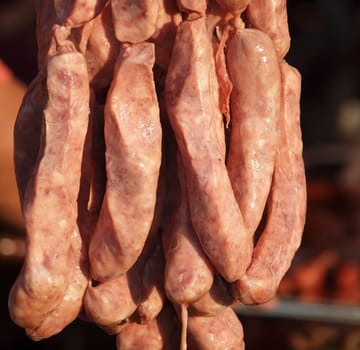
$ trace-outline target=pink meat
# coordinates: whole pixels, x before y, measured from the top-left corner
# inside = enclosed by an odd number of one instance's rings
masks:
[[[93,19],[100,13],[107,2],[107,0],[53,0],[54,8],[60,24],[74,27],[75,26],[79,26],[91,21]]]
[[[217,350],[243,350],[245,347],[243,337],[243,328],[235,312],[230,308],[226,308],[225,310],[211,317],[195,316],[189,317],[188,326],[189,349],[195,349],[204,350],[208,349]]]
[[[156,196],[161,158],[161,143],[162,135],[152,70],[154,62],[154,46],[150,43],[142,43],[123,47],[116,65],[113,82],[107,98],[105,109],[105,128],[107,181],[106,190],[98,222],[89,246],[89,254],[92,276],[95,280],[102,281],[122,275],[135,263],[142,250],[153,220],[156,200]]]
[[[202,249],[191,223],[187,197],[186,186],[184,182],[184,174],[180,160],[178,161],[178,170],[179,180],[181,184],[180,203],[168,233],[168,242],[165,255],[166,260],[165,271],[165,288],[168,298],[174,302],[187,305],[198,299],[204,294],[209,291],[213,282],[213,269]]]
[[[260,303],[266,302],[273,297],[282,278],[288,269],[295,254],[300,244],[304,225],[306,208],[306,188],[304,166],[302,156],[302,143],[300,125],[300,90],[301,80],[299,72],[284,61],[281,64],[282,82],[281,113],[279,130],[280,134],[279,143],[276,154],[275,169],[271,192],[269,200],[266,226],[259,239],[254,250],[253,258],[245,276],[233,285],[233,289],[238,300],[245,304]]]
[[[184,21],[179,26],[166,81],[166,99],[169,118],[178,143],[185,170],[191,218],[196,233],[205,252],[213,265],[227,281],[234,281],[243,275],[250,261],[252,249],[251,237],[247,233],[243,223],[243,219],[234,195],[226,168],[224,157],[224,136],[219,123],[223,121],[217,117],[219,111],[217,91],[213,91],[213,77],[215,77],[215,69],[212,57],[212,48],[210,38],[208,37],[205,18],[201,18],[193,21]]]
[[[243,216],[246,228],[250,235],[254,233],[261,220],[271,185],[274,168],[276,148],[278,144],[278,123],[280,111],[280,87],[281,83],[280,70],[276,53],[271,40],[266,34],[254,29],[236,29],[231,33],[226,45],[226,59],[229,76],[233,84],[233,88],[231,96],[231,114],[230,137],[227,160],[227,166],[234,193]]]
[[[113,76],[113,72],[116,60],[118,56],[120,48],[120,42],[116,39],[113,25],[111,8],[110,4],[107,4],[99,15],[92,21],[92,29],[87,42],[85,57],[86,58],[91,86],[97,89],[102,89],[110,86]]]
[[[117,349],[120,350],[170,350],[179,348],[179,339],[178,324],[175,313],[170,305],[165,305],[165,306],[157,318],[146,324],[130,323],[117,335],[116,339]]]
[[[288,51],[290,46],[290,39],[287,14],[286,0],[251,0],[245,14],[247,27],[255,28],[265,33],[273,40],[275,49],[280,58],[284,57]]]

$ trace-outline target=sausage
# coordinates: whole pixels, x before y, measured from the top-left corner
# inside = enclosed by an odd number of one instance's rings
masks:
[[[122,42],[139,43],[147,40],[153,35],[156,29],[156,23],[158,12],[158,0],[111,0],[111,4],[115,34],[118,40]]]
[[[290,44],[290,39],[287,14],[286,0],[274,0],[270,1],[266,0],[251,0],[245,12],[246,22],[247,26],[253,28],[257,29],[267,34],[273,41],[278,57],[283,58],[289,50]]]
[[[113,81],[107,99],[105,107],[105,129],[107,182],[105,194],[98,222],[90,242],[89,255],[92,278],[99,281],[115,278],[123,274],[135,263],[143,248],[153,220],[156,200],[156,195],[161,159],[161,145],[162,135],[159,115],[159,111],[153,78],[152,67],[154,63],[154,46],[150,43],[141,43],[122,47],[116,66]],[[132,85],[132,90],[127,89]]]
[[[23,204],[24,196],[28,182],[35,170],[41,141],[41,134],[43,122],[43,111],[47,102],[47,95],[43,88],[43,78],[41,74],[39,74],[31,83],[26,92],[21,104],[14,126],[14,165],[21,206]]]
[[[116,60],[118,56],[120,48],[120,42],[116,39],[113,25],[111,8],[110,4],[106,4],[100,14],[92,21],[92,30],[89,36],[87,43],[85,55],[89,73],[89,77],[91,86],[96,89],[102,89],[110,86],[113,76],[113,72]]]
[[[167,69],[170,60],[173,44],[176,34],[176,30],[182,19],[181,15],[176,5],[172,0],[157,0],[159,8],[155,26],[156,26],[155,30],[150,40],[155,43],[155,61],[157,65],[164,69]],[[157,78],[155,82],[158,82]]]
[[[186,186],[184,183],[184,176],[183,167],[179,158],[178,161],[178,174],[181,187],[181,195],[180,204],[176,212],[169,234],[169,243],[167,244],[165,257],[166,261],[165,268],[165,288],[167,296],[173,302],[187,305],[198,299],[204,294],[209,291],[213,282],[213,269],[202,249],[191,223],[186,190]]]
[[[155,319],[162,309],[165,301],[164,280],[164,269],[165,263],[163,254],[160,243],[158,243],[153,250],[152,254],[146,262],[142,274],[142,293],[141,300],[137,308],[135,318],[140,323],[147,323]]]
[[[237,316],[233,310],[229,307],[212,317],[194,316],[189,317],[188,324],[188,329],[189,349],[204,349],[221,350],[225,349],[240,350],[245,348],[243,337],[243,328]]]
[[[300,92],[301,78],[298,71],[283,61],[281,65],[282,82],[281,109],[279,128],[279,144],[277,149],[272,187],[269,200],[266,225],[255,247],[252,261],[244,277],[232,285],[236,298],[244,304],[263,303],[271,299],[275,294],[279,283],[291,264],[292,259],[300,244],[304,225],[306,209],[306,188],[304,166],[302,156],[302,144],[300,124]]]
[[[79,234],[78,229],[72,233],[71,240],[70,269],[69,270],[69,282],[62,300],[55,308],[36,328],[26,330],[27,335],[34,340],[39,340],[48,338],[60,332],[68,325],[77,318],[82,307],[83,298],[88,282],[86,271],[86,264],[84,260],[83,251],[82,240]]]
[[[185,169],[191,219],[195,230],[201,244],[212,264],[227,281],[235,281],[243,275],[250,261],[252,246],[251,239],[244,228],[243,219],[232,190],[224,159],[224,144],[220,143],[220,137],[224,139],[219,130],[217,113],[219,112],[218,101],[212,88],[212,84],[215,73],[211,43],[207,31],[205,18],[201,18],[191,21],[184,21],[179,26],[166,79],[165,95],[168,114],[179,148]]]
[[[230,35],[226,45],[226,60],[229,76],[233,84],[233,89],[231,95],[231,116],[230,139],[227,158],[227,167],[233,190],[243,216],[247,231],[253,234],[261,220],[270,189],[274,168],[276,148],[278,143],[278,124],[280,109],[280,90],[281,83],[280,70],[276,53],[272,42],[266,34],[254,29],[234,29]]]
[[[47,314],[52,311],[63,298],[68,282],[68,265],[70,242],[70,237],[76,228],[77,210],[77,199],[80,183],[82,154],[87,127],[89,110],[89,84],[85,61],[82,54],[75,52],[62,52],[49,59],[47,66],[47,79],[48,101],[44,113],[45,128],[42,135],[36,168],[28,184],[24,195],[23,210],[27,235],[27,248],[24,265],[10,292],[9,299],[10,314],[15,323],[25,328],[35,328]],[[43,239],[50,234],[52,239]],[[72,151],[68,152],[69,146]]]
[[[131,323],[127,324],[121,332],[117,335],[116,340],[117,350],[141,350],[145,349],[150,350],[170,350],[179,348],[179,339],[178,324],[175,313],[171,306],[167,303],[157,318],[146,324]]]
[[[235,303],[235,300],[227,283],[215,272],[214,281],[212,285],[210,290],[197,300],[189,305],[189,315],[200,316],[213,316]]]
[[[93,19],[100,13],[107,2],[107,0],[53,0],[55,11],[58,18],[60,24],[73,27],[82,25],[89,22]]]
[[[125,274],[119,277],[94,286],[89,284],[83,300],[85,313],[88,319],[92,321],[105,330],[108,334],[116,334],[124,327],[129,320],[131,316],[135,311],[141,298],[141,275],[138,267],[136,265]]]

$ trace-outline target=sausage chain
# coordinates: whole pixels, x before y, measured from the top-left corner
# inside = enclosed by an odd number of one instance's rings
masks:
[[[283,59],[291,46],[287,21],[286,0],[53,0],[36,0],[39,72],[24,97],[14,128],[14,158],[19,195],[27,232],[25,261],[9,295],[9,308],[12,319],[34,340],[48,338],[60,332],[77,317],[96,324],[109,334],[116,335],[117,349],[245,349],[242,326],[232,308],[236,303],[255,304],[267,302],[273,297],[301,242],[306,210],[306,188],[300,124],[300,73]]]

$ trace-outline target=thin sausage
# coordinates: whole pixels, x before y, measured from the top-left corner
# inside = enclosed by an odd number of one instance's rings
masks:
[[[288,24],[286,0],[251,0],[245,12],[246,22],[248,27],[257,29],[265,33],[273,40],[276,52],[280,58],[284,57],[288,51],[290,46],[290,38]]]
[[[35,328],[43,318],[56,307],[63,297],[68,284],[68,265],[70,242],[70,238],[77,226],[76,220],[78,211],[77,200],[80,184],[82,155],[87,128],[89,111],[89,84],[85,61],[82,54],[75,52],[64,52],[50,58],[47,65],[47,79],[48,101],[44,113],[45,127],[42,138],[36,168],[25,192],[23,204],[23,209],[27,234],[27,250],[24,264],[21,272],[11,290],[9,297],[9,304],[10,314],[14,322],[25,328]],[[43,239],[50,234],[52,239]]]

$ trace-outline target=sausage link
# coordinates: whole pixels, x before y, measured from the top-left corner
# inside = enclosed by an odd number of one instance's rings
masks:
[[[75,26],[80,26],[88,22],[95,18],[102,10],[108,0],[53,0],[54,8],[60,24],[74,27]]]
[[[234,29],[231,34],[226,44],[226,59],[229,75],[233,85],[231,97],[231,117],[230,140],[227,158],[227,166],[234,193],[243,216],[246,228],[250,234],[254,233],[261,220],[270,189],[274,167],[276,149],[278,142],[278,124],[280,109],[280,95],[281,83],[280,70],[276,53],[271,40],[266,34],[254,29]]]
[[[86,58],[91,86],[96,89],[102,89],[110,86],[113,76],[113,72],[116,60],[119,54],[120,44],[115,35],[113,25],[111,8],[110,4],[106,4],[99,16],[96,17],[92,23],[92,29],[87,42],[85,56]]]
[[[246,275],[234,284],[233,288],[236,298],[243,303],[248,304],[266,302],[273,297],[282,278],[290,266],[292,259],[300,244],[304,225],[306,209],[306,188],[304,166],[302,156],[302,144],[300,124],[300,91],[301,79],[298,71],[283,61],[281,65],[282,80],[281,113],[279,129],[280,135],[275,164],[275,169],[271,192],[269,200],[266,226],[255,247],[252,261]]]
[[[165,256],[166,260],[165,269],[165,288],[168,298],[176,303],[187,305],[196,300],[209,291],[213,282],[213,269],[201,247],[200,243],[192,227],[188,205],[186,186],[184,182],[184,173],[180,158],[178,156],[178,175],[181,187],[180,204],[177,210],[169,234],[169,243],[167,247]]]
[[[153,320],[146,324],[131,323],[127,324],[121,332],[117,334],[116,341],[117,349],[120,350],[170,350],[179,348],[179,339],[178,324],[175,313],[170,304],[166,304],[161,312],[156,319]]]
[[[284,57],[290,48],[290,39],[287,14],[286,0],[251,0],[245,12],[246,22],[248,27],[255,28],[267,34],[273,40],[276,52],[280,58]]]
[[[82,240],[78,232],[74,231],[71,238],[71,247],[69,275],[69,282],[62,300],[51,313],[47,315],[45,319],[35,328],[26,330],[27,335],[34,340],[39,340],[47,338],[59,333],[68,325],[77,318],[82,307],[84,294],[88,283],[86,266],[83,255],[84,255],[83,251]]]
[[[44,121],[43,112],[47,102],[47,95],[43,88],[43,77],[39,74],[31,83],[27,90],[20,107],[14,126],[14,165],[21,206],[23,206],[24,195],[30,178],[33,176],[33,172],[35,171],[40,147],[43,122]]]
[[[188,324],[188,329],[189,349],[195,349],[204,350],[208,349],[217,350],[230,349],[243,350],[245,347],[243,337],[243,328],[237,316],[233,310],[229,307],[212,317],[194,316],[189,317]]]
[[[178,29],[172,56],[166,80],[166,102],[169,119],[175,134],[185,169],[191,219],[196,233],[205,252],[208,256],[212,264],[227,281],[234,281],[243,275],[250,261],[252,248],[252,242],[245,229],[240,211],[235,199],[225,164],[224,155],[224,145],[220,143],[220,137],[225,138],[219,132],[218,101],[212,88],[212,77],[216,76],[212,53],[211,41],[208,35],[205,18],[200,18],[193,21],[185,21],[181,23]]]
[[[152,67],[154,63],[154,46],[150,43],[142,43],[123,47],[116,65],[113,81],[107,99],[105,107],[105,129],[107,182],[105,194],[98,222],[90,242],[89,253],[92,278],[101,281],[117,277],[124,273],[135,263],[143,248],[151,226],[155,211],[156,195],[161,159],[161,143],[162,135],[159,115],[159,111],[153,78]],[[127,88],[132,85],[131,91]]]
[[[105,330],[108,334],[116,334],[124,327],[129,320],[131,316],[135,311],[141,298],[141,276],[138,265],[136,265],[125,274],[115,279],[107,281],[96,286],[89,285],[86,292],[83,300],[85,313],[88,319],[92,321]]]
[[[79,191],[81,172],[81,164],[85,137],[87,129],[89,110],[89,84],[85,61],[82,54],[75,52],[65,52],[50,58],[47,65],[47,79],[48,101],[44,113],[44,128],[36,168],[28,184],[24,195],[23,210],[27,235],[27,248],[24,265],[10,292],[9,299],[10,314],[15,323],[25,328],[32,328],[37,326],[49,312],[53,311],[63,297],[68,283],[68,272],[71,235],[76,231],[78,210],[77,199]]]
[[[139,43],[147,40],[153,35],[156,29],[156,23],[158,12],[158,0],[111,0],[111,4],[115,34],[118,40],[122,42]]]

